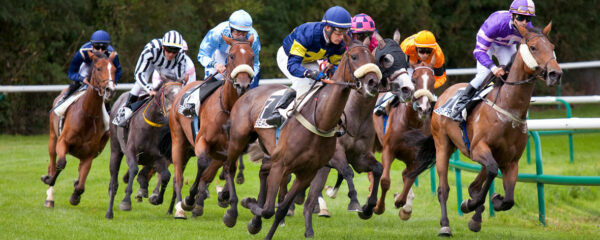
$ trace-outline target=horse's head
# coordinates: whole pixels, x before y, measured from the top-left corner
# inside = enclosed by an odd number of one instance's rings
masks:
[[[337,82],[342,81],[360,92],[363,96],[376,96],[382,75],[380,69],[374,63],[374,56],[369,51],[368,46],[370,42],[368,38],[363,42],[351,40],[349,36],[345,35],[344,38],[345,43],[347,43],[348,47],[341,60],[338,69],[331,79]]]
[[[116,56],[116,52],[112,52],[108,58],[104,53],[96,53],[88,52],[88,56],[92,59],[92,68],[89,83],[94,90],[98,92],[99,96],[103,96],[104,100],[109,100],[113,96],[116,89],[115,82],[115,76],[117,69],[113,64],[113,61]]]
[[[254,60],[254,53],[251,47],[254,39],[254,35],[251,35],[248,40],[242,39],[233,39],[223,35],[221,36],[227,44],[231,46],[227,59],[227,73],[230,75],[224,77],[231,82],[236,89],[239,95],[241,95],[247,91],[255,74],[253,70]]]
[[[162,103],[165,114],[169,111],[176,96],[182,88],[182,83],[180,82],[174,81],[176,82],[170,82],[164,83],[160,89],[160,100]]]
[[[415,88],[408,75],[409,62],[406,55],[402,50],[399,44],[400,40],[400,34],[397,29],[394,33],[393,39],[384,39],[375,31],[375,37],[378,42],[378,46],[375,50],[375,60],[382,72],[383,76],[383,85],[390,84],[391,91],[398,96],[401,102],[409,102],[411,99]]]
[[[431,113],[432,109],[432,102],[436,99],[431,91],[434,87],[435,79],[434,77],[433,64],[426,64],[422,62],[412,66],[414,70],[412,77],[412,82],[416,88],[412,99],[413,103],[413,109],[417,112],[420,119],[424,119],[428,117]],[[432,63],[436,60],[432,59]]]
[[[561,81],[562,71],[558,64],[554,51],[554,45],[549,41],[548,36],[552,25],[551,21],[541,32],[536,29],[528,29],[524,27],[517,26],[517,28],[523,38],[523,39],[519,47],[519,53],[524,62],[524,71],[530,75],[537,75],[544,79],[547,85],[550,86],[555,85]]]

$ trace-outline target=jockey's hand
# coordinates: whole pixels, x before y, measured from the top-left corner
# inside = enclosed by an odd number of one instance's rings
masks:
[[[83,83],[87,85],[89,85],[88,77],[86,77],[85,79],[84,77]]]
[[[318,81],[324,76],[318,71],[316,70],[307,70],[304,74],[305,77],[308,78]]]
[[[225,65],[220,63],[216,63],[215,66],[216,71],[222,74],[226,69],[226,66]]]
[[[150,96],[155,96],[156,95],[156,91],[153,90],[148,93]]]
[[[496,67],[492,69],[493,74],[497,77],[502,77],[505,73],[504,69],[499,67]]]

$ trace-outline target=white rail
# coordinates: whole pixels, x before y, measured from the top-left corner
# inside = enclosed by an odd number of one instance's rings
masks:
[[[562,118],[560,119],[533,119],[527,120],[528,131],[549,130],[562,130],[585,129],[600,129],[600,118]]]
[[[531,104],[534,105],[538,105],[551,104],[560,103],[556,100],[560,99],[566,101],[566,102],[571,104],[584,103],[600,103],[600,95],[592,95],[590,96],[542,96],[532,97],[531,100]]]
[[[0,85],[0,93],[17,92],[57,92],[61,91],[67,87],[67,85]],[[561,63],[559,64],[562,69],[585,68],[596,68],[600,67],[600,59],[595,61],[579,62],[573,62]],[[447,69],[446,71],[447,75],[472,75],[476,73],[476,68],[457,68],[455,69]],[[283,78],[276,78],[272,79],[260,79],[260,85],[273,84],[283,84],[287,85],[292,84],[290,80]],[[117,85],[117,90],[128,90],[133,87],[133,83],[122,83]],[[573,103],[579,103],[578,101]]]

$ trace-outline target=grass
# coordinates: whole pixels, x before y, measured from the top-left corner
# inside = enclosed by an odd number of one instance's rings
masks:
[[[226,209],[219,208],[216,203],[215,185],[223,185],[223,181],[217,180],[210,186],[211,196],[207,201],[204,215],[194,219],[188,212],[188,220],[176,220],[165,214],[168,205],[151,206],[146,199],[141,203],[132,203],[133,210],[129,212],[120,211],[117,207],[124,194],[125,184],[120,183],[115,203],[115,216],[112,221],[104,218],[108,203],[108,171],[109,147],[94,162],[86,184],[86,189],[79,206],[71,206],[68,202],[77,173],[78,159],[68,156],[66,169],[57,180],[54,210],[43,207],[47,186],[39,180],[41,175],[46,174],[48,161],[47,148],[47,136],[14,136],[0,135],[0,155],[4,166],[0,170],[0,239],[228,239],[263,239],[273,220],[264,220],[262,232],[251,236],[245,228],[251,216],[249,211],[241,207],[237,225],[232,230],[224,226],[221,219]],[[451,190],[448,205],[448,211],[454,238],[461,239],[600,239],[600,188],[596,186],[565,186],[545,185],[547,228],[538,223],[537,199],[535,184],[517,183],[515,195],[516,205],[508,212],[496,212],[496,217],[489,217],[486,209],[481,232],[475,233],[468,230],[467,223],[472,214],[458,217],[454,173],[449,173]],[[386,200],[387,211],[382,215],[375,215],[369,220],[362,220],[354,213],[347,212],[347,188],[344,183],[336,199],[326,198],[332,218],[314,218],[315,239],[435,239],[439,228],[440,211],[437,197],[431,193],[429,175],[427,171],[419,177],[420,185],[413,188],[416,196],[412,218],[406,222],[399,219],[391,197]],[[544,173],[558,175],[600,176],[600,167],[598,145],[600,133],[575,135],[575,164],[569,164],[567,136],[542,136]],[[302,206],[296,208],[296,216],[286,218],[286,225],[277,229],[275,239],[303,239],[304,220],[301,214]],[[258,190],[257,181],[258,165],[246,163],[246,183],[238,186],[239,197],[255,196]],[[400,174],[405,165],[397,160],[393,166],[391,193],[401,190]],[[356,174],[355,179],[360,201],[364,203],[368,190],[368,181],[365,174]],[[574,109],[574,116],[600,116],[597,106],[583,105]],[[555,110],[543,109],[531,113],[532,118],[561,117],[565,114]],[[463,172],[463,192],[467,194],[467,185],[476,177],[474,173]],[[535,173],[535,165],[529,165],[521,158],[520,173]],[[190,161],[185,175],[185,179],[192,179],[195,173],[195,161]],[[503,193],[501,180],[496,180],[496,191]],[[119,177],[123,176],[126,166],[124,160]],[[333,171],[327,185],[334,184]],[[190,185],[184,185],[185,196]],[[172,195],[170,186],[165,196]],[[134,195],[138,188],[137,182],[134,186]],[[157,183],[154,177],[151,186]]]

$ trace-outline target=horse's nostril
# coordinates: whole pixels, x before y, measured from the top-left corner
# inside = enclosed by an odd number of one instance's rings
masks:
[[[375,85],[375,81],[372,79],[371,78],[368,82],[369,87],[373,87]]]
[[[402,93],[406,94],[410,93],[410,88],[406,87],[402,87],[401,89]]]

